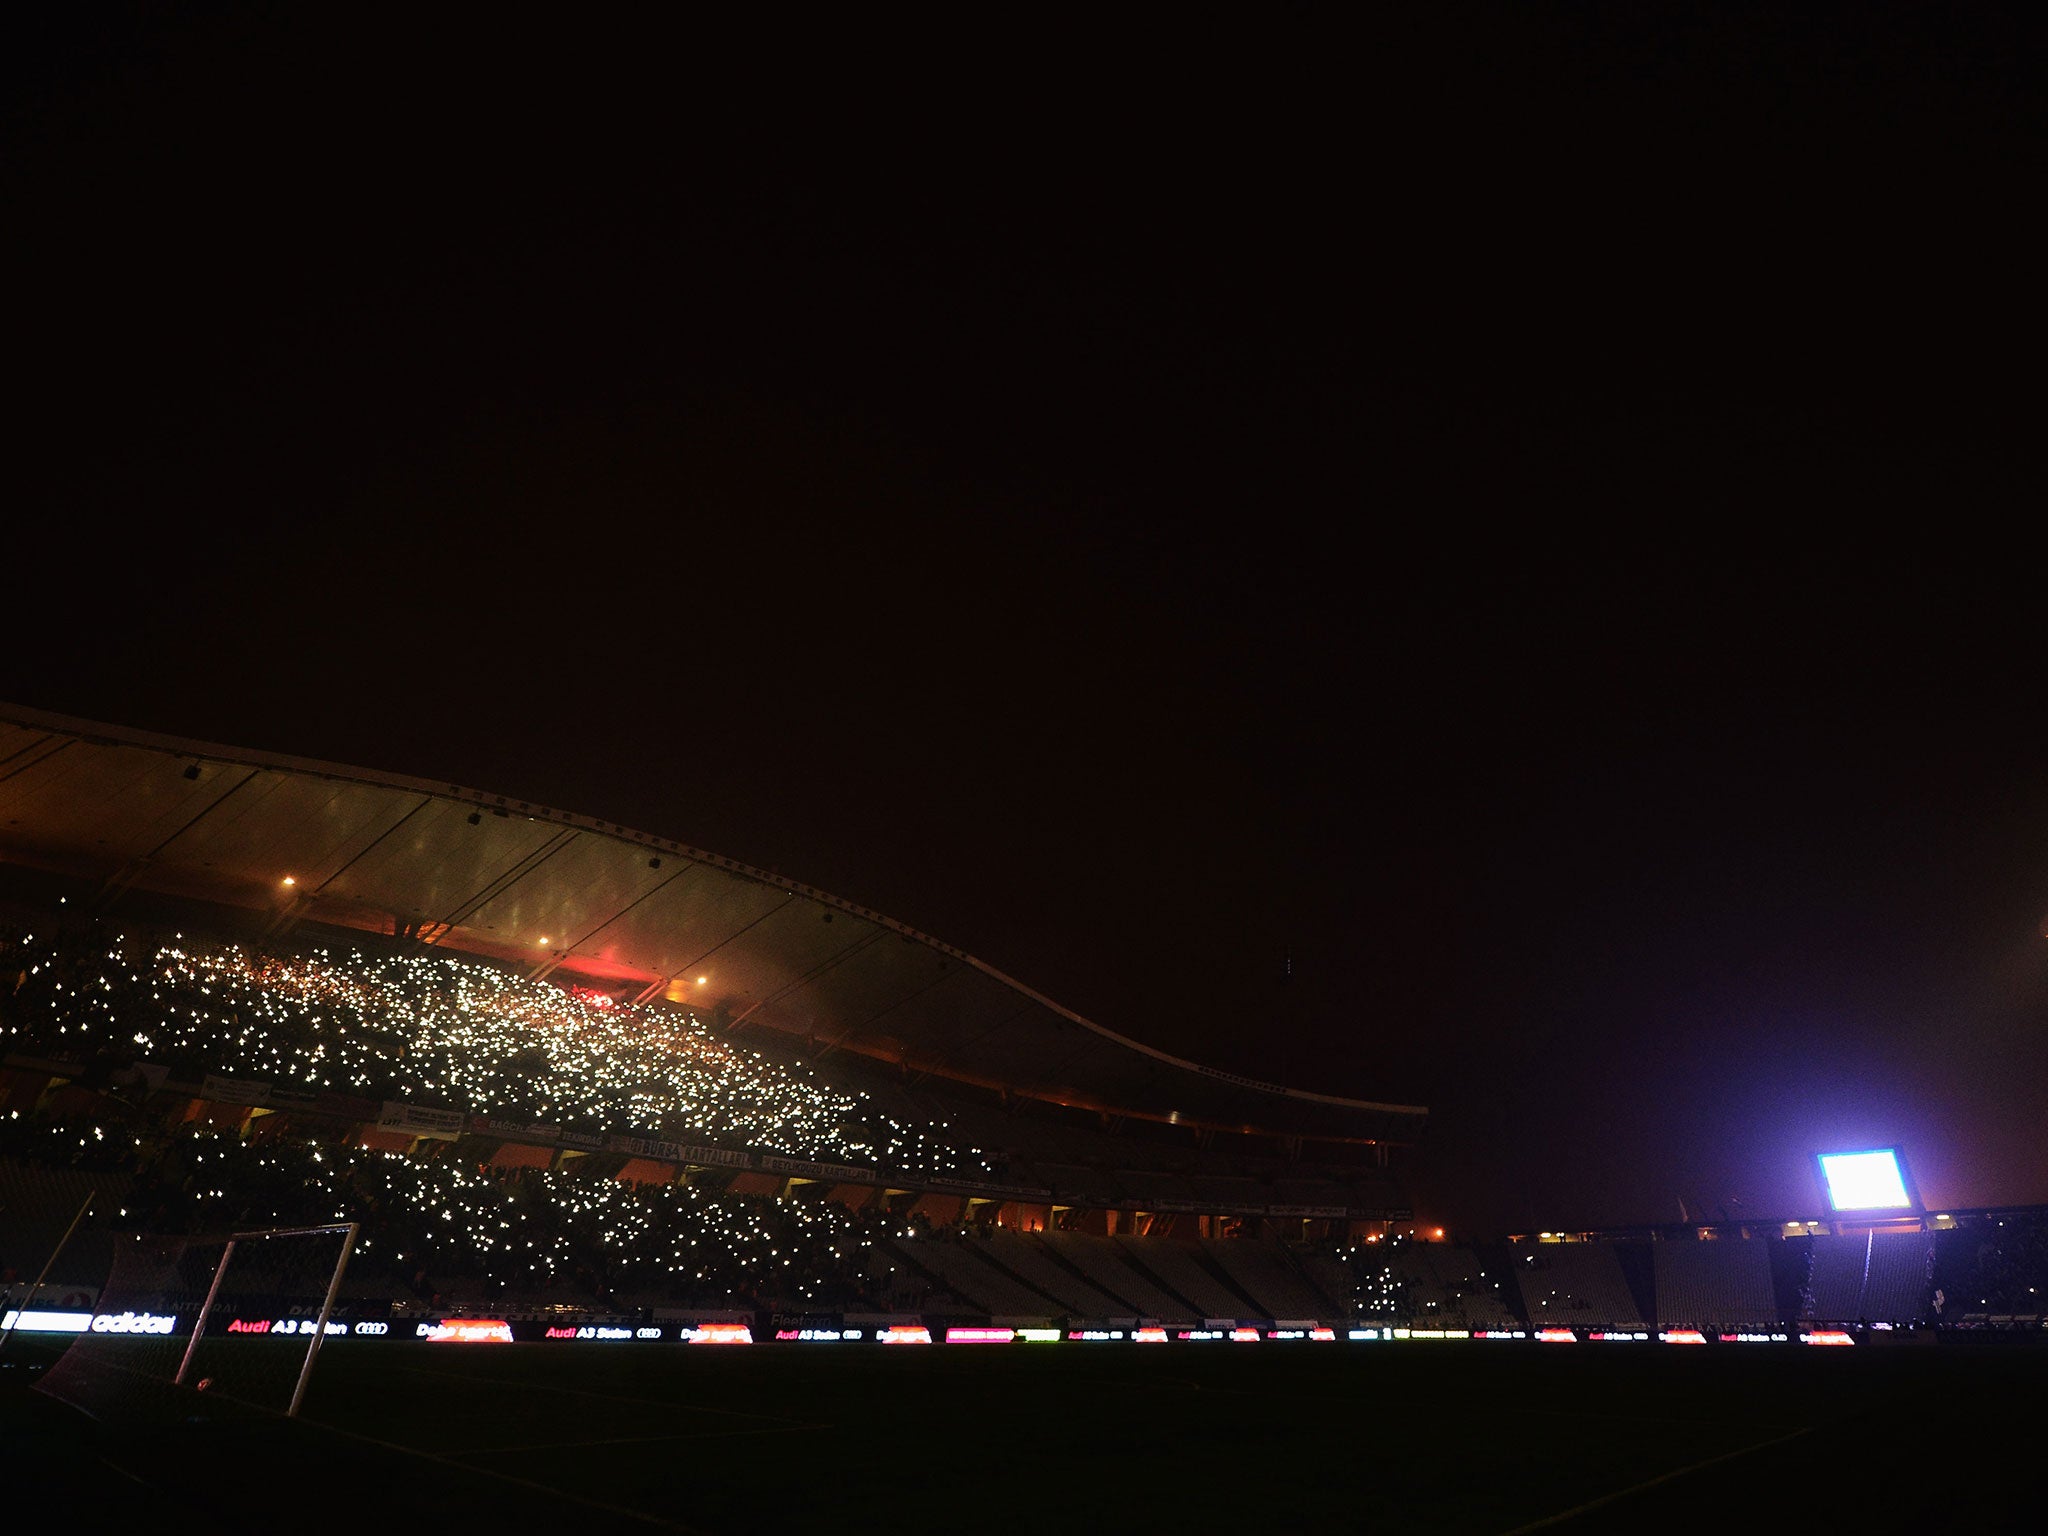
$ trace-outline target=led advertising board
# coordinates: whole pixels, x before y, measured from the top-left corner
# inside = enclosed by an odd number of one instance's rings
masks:
[[[430,1342],[482,1343],[512,1343],[514,1339],[510,1323],[495,1319],[467,1319],[451,1318],[415,1324],[415,1337]]]
[[[89,1311],[69,1311],[34,1309],[20,1310],[9,1308],[0,1317],[0,1333],[18,1330],[25,1333],[83,1333],[88,1329],[95,1315]]]

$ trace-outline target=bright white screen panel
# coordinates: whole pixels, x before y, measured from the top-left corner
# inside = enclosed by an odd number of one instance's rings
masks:
[[[1877,1150],[1820,1155],[1819,1159],[1831,1207],[1836,1212],[1911,1209],[1914,1203],[1907,1189],[1903,1169],[1895,1149]]]

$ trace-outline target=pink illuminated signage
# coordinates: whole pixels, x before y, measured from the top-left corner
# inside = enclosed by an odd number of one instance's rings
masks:
[[[435,1322],[422,1322],[416,1326],[416,1337],[431,1342],[514,1342],[509,1323],[499,1320],[477,1319],[445,1319]]]

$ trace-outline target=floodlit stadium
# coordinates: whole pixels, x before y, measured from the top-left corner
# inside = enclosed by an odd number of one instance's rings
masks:
[[[1415,1231],[1402,1177],[1427,1120],[1422,1107],[1342,1098],[1211,1070],[1102,1028],[942,941],[826,893],[670,840],[483,792],[0,707],[0,1246],[7,1302],[0,1361],[34,1375],[39,1397],[121,1430],[174,1422],[386,1424],[379,1372],[422,1370],[407,1352],[525,1364],[432,1366],[433,1391],[499,1386],[640,1400],[665,1345],[758,1344],[778,1358],[875,1361],[866,1389],[835,1376],[823,1391],[1060,1393],[1059,1377],[904,1378],[871,1344],[1053,1344],[1184,1362],[1149,1391],[1346,1393],[1340,1372],[1414,1366],[1287,1363],[1290,1351],[1342,1362],[1550,1357],[1549,1345],[1709,1345],[1716,1358],[1941,1339],[2042,1340],[2048,1224],[2039,1210],[1924,1211],[1899,1148],[1821,1154],[1816,1209],[1761,1222],[1443,1239]],[[774,1366],[741,1387],[718,1366],[722,1411],[778,1432],[801,1425]],[[1674,1449],[1623,1439],[1619,1463],[1641,1470],[1751,1442],[1722,1424]],[[1446,1529],[1506,1529],[1568,1495],[1480,1503]],[[543,1432],[470,1401],[462,1411],[511,1441]],[[1249,1384],[1232,1344],[1284,1346]],[[1102,1435],[1118,1433],[1117,1386],[1099,1386]],[[1322,1430],[1301,1422],[1270,1448],[1313,1443]],[[440,1349],[465,1342],[516,1346],[509,1356]],[[1598,1375],[1542,1388],[1598,1395]]]

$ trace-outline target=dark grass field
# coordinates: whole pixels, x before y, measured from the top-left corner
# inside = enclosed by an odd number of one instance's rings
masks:
[[[165,1534],[261,1527],[277,1530],[665,1530],[719,1536],[788,1531],[984,1532],[1671,1531],[2048,1531],[2048,1349],[1999,1340],[1841,1349],[1453,1343],[1031,1346],[464,1346],[342,1341],[323,1348],[299,1420],[243,1415],[189,1392],[144,1428],[94,1420],[32,1388],[48,1350],[17,1336],[0,1367],[0,1441],[12,1508]]]

